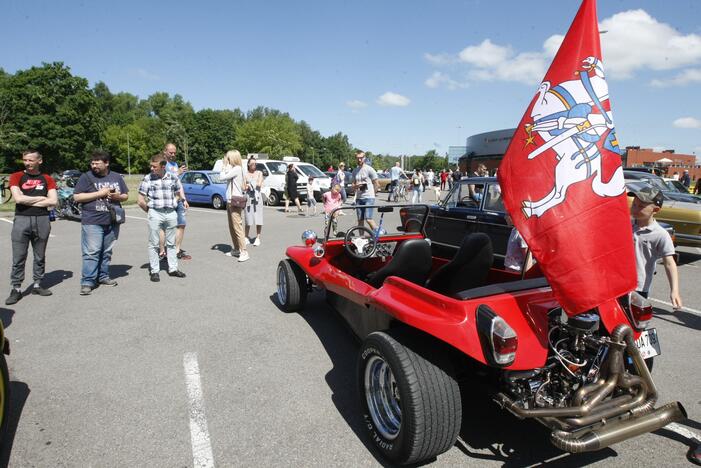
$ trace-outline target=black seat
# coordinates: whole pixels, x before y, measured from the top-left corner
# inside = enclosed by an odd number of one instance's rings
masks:
[[[432,257],[430,245],[423,239],[411,239],[403,241],[399,244],[393,256],[391,261],[378,270],[367,275],[367,283],[376,288],[381,287],[385,279],[390,276],[396,276],[419,285],[423,285],[427,278],[430,272],[432,263]]]
[[[462,291],[484,285],[493,261],[493,251],[490,238],[485,233],[471,233],[464,238],[458,251],[450,262],[436,270],[426,284],[428,289],[448,296],[452,296]]]

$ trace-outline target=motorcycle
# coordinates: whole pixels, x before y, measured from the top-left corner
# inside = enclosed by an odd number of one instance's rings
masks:
[[[61,218],[66,219],[73,219],[80,220],[82,215],[82,209],[81,204],[75,202],[73,196],[75,184],[77,183],[77,178],[73,177],[69,177],[59,182],[57,189],[58,202],[56,208],[56,215]]]

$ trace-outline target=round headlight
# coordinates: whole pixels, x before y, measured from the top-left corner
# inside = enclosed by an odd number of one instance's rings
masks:
[[[315,244],[317,239],[317,234],[312,230],[305,230],[302,235],[302,239],[303,243],[307,246],[311,246]]]

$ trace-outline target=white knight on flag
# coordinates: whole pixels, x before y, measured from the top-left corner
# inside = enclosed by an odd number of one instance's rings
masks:
[[[551,208],[565,202],[567,190],[571,185],[585,180],[593,176],[591,187],[595,194],[604,197],[619,196],[625,189],[622,167],[618,168],[608,182],[602,179],[600,146],[618,154],[618,144],[616,140],[613,121],[608,101],[609,97],[602,64],[594,57],[587,57],[582,62],[582,69],[575,72],[579,78],[553,85],[548,80],[541,84],[530,115],[533,121],[524,125],[528,135],[526,145],[536,145],[532,133],[536,132],[545,142],[528,154],[529,161],[552,148],[557,155],[554,188],[544,197],[538,201],[524,200],[522,210],[526,217],[541,216]]]

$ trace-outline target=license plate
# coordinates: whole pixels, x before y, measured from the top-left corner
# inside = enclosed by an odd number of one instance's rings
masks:
[[[660,355],[661,353],[660,345],[656,330],[653,328],[642,332],[639,337],[635,342],[636,345],[644,359]]]

